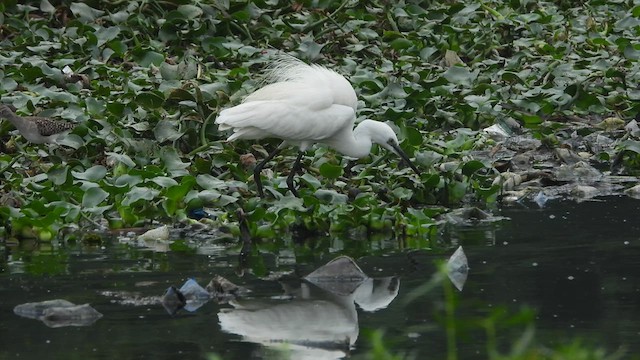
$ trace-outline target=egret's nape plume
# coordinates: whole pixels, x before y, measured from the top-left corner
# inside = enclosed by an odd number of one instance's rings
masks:
[[[364,120],[353,129],[356,118],[357,98],[352,85],[341,75],[334,71],[318,65],[309,65],[291,56],[280,56],[266,70],[265,79],[266,85],[247,96],[241,104],[221,111],[216,121],[220,130],[233,130],[233,134],[228,137],[228,141],[241,139],[254,140],[266,138],[278,138],[283,140],[280,146],[254,168],[254,177],[259,195],[264,196],[260,175],[262,168],[286,146],[298,146],[299,153],[287,178],[287,186],[296,197],[298,194],[292,180],[299,169],[302,157],[307,149],[317,143],[329,146],[349,157],[362,158],[370,153],[372,145],[375,143],[399,155],[418,174],[420,173],[400,147],[396,134],[388,125],[378,121]]]

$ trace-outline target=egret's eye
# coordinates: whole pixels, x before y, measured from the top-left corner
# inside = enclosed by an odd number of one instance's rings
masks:
[[[389,138],[389,141],[388,139],[387,144],[392,145],[397,145],[393,138]]]

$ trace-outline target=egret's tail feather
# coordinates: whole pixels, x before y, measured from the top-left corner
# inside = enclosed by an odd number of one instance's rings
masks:
[[[279,117],[278,116],[264,110],[265,102],[249,102],[221,111],[215,122],[219,125],[219,130],[227,130],[231,129],[235,132],[226,140],[231,141],[237,139],[261,139],[270,135],[270,132],[259,128],[259,124],[270,123]],[[278,104],[272,104],[275,108]]]
[[[261,139],[265,137],[264,131],[254,127],[246,127],[244,128],[235,128],[233,134],[227,138],[227,141],[233,141],[237,139],[241,139],[254,140]]]
[[[266,116],[260,111],[265,102],[251,102],[249,103],[244,103],[240,105],[222,110],[215,122],[215,123],[219,125],[222,130],[234,128],[238,128],[248,126],[252,126],[254,121],[265,117]],[[270,114],[266,114],[267,117]]]

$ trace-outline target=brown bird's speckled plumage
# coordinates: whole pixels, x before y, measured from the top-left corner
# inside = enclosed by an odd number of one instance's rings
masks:
[[[13,124],[23,137],[28,141],[36,144],[47,143],[51,143],[55,142],[56,138],[66,132],[74,128],[76,124],[68,122],[60,121],[44,117],[31,116],[23,117],[16,115],[12,109],[6,105],[0,105],[0,118],[6,119]]]

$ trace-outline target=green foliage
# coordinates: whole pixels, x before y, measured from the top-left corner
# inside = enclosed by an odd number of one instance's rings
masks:
[[[402,301],[406,305],[427,294],[441,288],[443,295],[443,306],[438,309],[434,317],[442,322],[447,342],[447,360],[454,360],[459,359],[458,350],[458,343],[465,342],[456,334],[461,330],[467,332],[480,330],[485,334],[486,353],[482,358],[494,360],[561,359],[577,359],[605,360],[623,359],[624,352],[620,350],[615,353],[608,353],[604,350],[582,342],[578,339],[563,339],[560,345],[550,348],[539,343],[535,336],[535,324],[536,314],[532,309],[525,307],[515,311],[502,306],[493,308],[490,313],[470,321],[457,314],[458,296],[447,276],[447,266],[443,262],[438,265],[438,269],[427,282],[408,293]],[[390,359],[411,359],[412,356],[392,354],[388,351],[389,344],[382,339],[383,330],[377,330],[368,335],[368,340],[371,348],[363,358]]]
[[[430,234],[434,215],[465,202],[495,202],[499,188],[491,185],[496,172],[492,164],[472,159],[469,152],[493,145],[476,131],[503,119],[514,119],[533,129],[555,117],[617,114],[624,119],[638,114],[639,50],[636,43],[639,9],[623,2],[593,2],[575,5],[569,2],[494,1],[432,2],[344,2],[233,1],[221,2],[99,1],[78,2],[45,0],[1,3],[0,97],[24,114],[43,113],[81,124],[60,146],[45,148],[26,144],[19,158],[0,154],[0,193],[14,192],[24,206],[1,210],[2,217],[15,223],[45,227],[55,232],[62,224],[106,220],[112,227],[133,226],[153,219],[168,222],[186,218],[186,209],[196,205],[214,208],[221,214],[216,220],[219,225],[235,222],[234,211],[240,206],[251,216],[252,232],[270,237],[294,224],[316,231],[341,231],[354,228],[390,229],[399,234]],[[264,157],[266,148],[248,143],[228,144],[212,123],[221,108],[236,104],[259,84],[259,74],[278,50],[331,67],[349,78],[362,100],[358,115],[395,124],[405,149],[423,171],[418,178],[396,161],[378,151],[350,167],[337,154],[323,149],[308,153],[304,161],[310,171],[299,178],[301,199],[288,198],[284,181],[294,154],[287,153],[273,161],[273,176],[264,180],[270,199],[257,201],[250,166],[238,156],[252,153],[257,159]],[[625,165],[635,173],[639,163],[633,142],[620,145]]]

